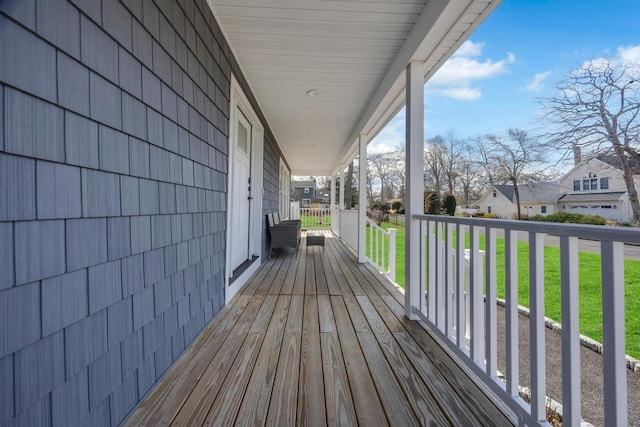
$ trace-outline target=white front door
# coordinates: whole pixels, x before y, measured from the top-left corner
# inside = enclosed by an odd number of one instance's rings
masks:
[[[251,257],[250,250],[251,193],[251,156],[252,126],[240,109],[237,109],[235,124],[235,140],[233,146],[234,151],[233,156],[234,160],[232,177],[233,181],[232,198],[229,213],[231,217],[231,229],[232,243],[230,248],[231,254],[231,272]]]

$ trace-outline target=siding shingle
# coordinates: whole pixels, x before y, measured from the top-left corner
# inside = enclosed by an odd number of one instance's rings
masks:
[[[15,237],[16,284],[22,284],[54,276],[65,272],[65,232],[64,221],[50,220],[44,221],[16,222],[14,231]]]

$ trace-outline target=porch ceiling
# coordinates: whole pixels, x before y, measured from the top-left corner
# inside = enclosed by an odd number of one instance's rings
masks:
[[[363,134],[372,138],[402,106],[404,101],[404,70],[410,60],[426,60],[425,78],[429,77],[455,50],[496,6],[499,0],[209,0],[208,1],[245,75],[294,174],[307,175],[328,175],[353,155],[358,135]],[[318,90],[319,96],[307,96],[309,90]]]

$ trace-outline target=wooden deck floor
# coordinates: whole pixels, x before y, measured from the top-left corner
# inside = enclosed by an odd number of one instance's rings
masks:
[[[508,425],[509,421],[473,384],[467,376],[456,369],[451,361],[419,325],[404,319],[401,294],[368,265],[360,265],[345,246],[327,233],[326,250],[316,246],[305,249],[304,242],[298,257],[293,250],[282,250],[260,268],[246,287],[222,311],[131,414],[125,425],[298,425],[354,425],[377,426],[443,425],[466,426]]]

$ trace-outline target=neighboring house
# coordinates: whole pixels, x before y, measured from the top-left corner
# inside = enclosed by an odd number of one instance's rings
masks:
[[[310,181],[292,181],[291,184],[292,200],[300,202],[300,207],[307,208],[311,206],[311,202],[316,198],[317,189],[316,188],[316,180]]]
[[[558,183],[537,183],[535,184],[523,184],[518,187],[519,191],[521,210],[521,214],[532,216],[538,214],[547,215],[556,212],[556,204],[558,197],[565,192]],[[475,204],[481,212],[491,213],[501,218],[511,219],[516,217],[517,213],[517,202],[513,185],[496,185],[489,188]]]
[[[628,221],[633,217],[622,172],[609,157],[600,157],[582,161],[569,171],[557,183],[541,183],[519,186],[520,193],[521,213],[531,216],[539,214],[546,215],[561,211],[585,214],[598,215],[608,219],[624,222]],[[517,208],[513,185],[497,185],[489,188],[476,203],[480,211],[487,213],[492,213],[502,218],[514,218]],[[640,178],[637,174],[634,178],[637,187],[640,187]]]
[[[625,222],[630,221],[633,216],[623,176],[622,170],[616,166],[615,160],[610,157],[600,157],[582,161],[561,178],[560,182],[563,186],[568,187],[568,192],[558,199],[558,209],[568,212],[575,212],[585,214],[599,215],[605,218]],[[636,174],[640,171],[636,168],[634,172],[634,179],[636,188],[640,188],[640,177]]]

